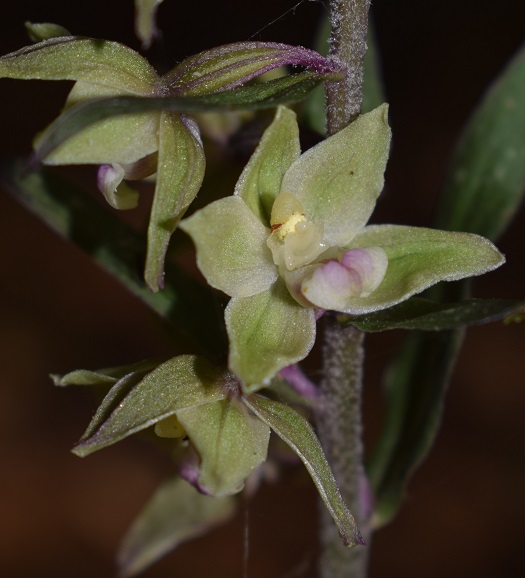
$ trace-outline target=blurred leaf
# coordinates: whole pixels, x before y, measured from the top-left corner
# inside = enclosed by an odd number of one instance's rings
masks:
[[[348,323],[365,332],[375,332],[393,329],[408,329],[428,331],[438,331],[472,325],[482,324],[507,318],[525,312],[525,301],[501,299],[471,299],[453,303],[442,303],[414,297],[391,308],[366,315],[342,317],[344,323]]]
[[[110,98],[100,98],[84,101],[65,111],[61,115],[42,136],[38,144],[35,160],[39,161],[44,159],[69,138],[95,123],[117,115],[122,115],[163,110],[181,114],[210,111],[255,110],[273,107],[283,103],[292,103],[301,100],[316,86],[325,79],[325,76],[311,72],[304,72],[252,85],[239,87],[226,92],[222,92],[201,96],[183,97],[157,97],[121,96]]]
[[[158,35],[158,30],[156,24],[156,16],[158,7],[162,2],[164,0],[135,0],[135,32],[137,36],[141,41],[142,45],[142,49],[147,50],[151,45],[153,41]]]
[[[523,48],[489,91],[467,126],[454,158],[445,189],[445,196],[439,215],[438,226],[454,230],[463,230],[483,235],[495,240],[509,224],[521,201],[525,188],[525,51]],[[376,450],[369,463],[369,471],[376,498],[376,525],[381,525],[389,521],[396,513],[402,500],[405,486],[410,476],[431,448],[439,428],[447,385],[464,336],[464,330],[458,329],[434,334],[413,334],[405,343],[399,358],[390,369],[386,382],[388,401],[386,421]],[[454,300],[467,297],[469,292],[468,280],[445,287],[437,287],[432,294],[435,299]]]
[[[204,358],[188,355],[182,355],[171,359],[160,365],[141,379],[142,375],[135,373],[125,377],[114,386],[103,401],[79,443],[72,452],[82,457],[115,443],[130,435],[146,428],[184,408],[220,400],[226,396],[225,391],[227,376],[210,365]]]
[[[469,121],[455,153],[445,186],[444,197],[437,224],[451,229],[478,233],[493,240],[499,237],[505,230],[520,204],[525,190],[525,47],[518,54],[491,87]]]
[[[146,505],[125,536],[121,544],[118,555],[118,563],[121,576],[134,576],[177,547],[183,542],[204,534],[214,527],[225,522],[233,515],[235,508],[235,500],[231,497],[212,497],[201,494],[185,481],[175,477],[162,485]]]
[[[208,493],[214,496],[223,496],[237,493],[243,488],[245,480],[253,470],[266,459],[270,433],[267,425],[247,411],[246,407],[232,397],[215,403],[208,403],[177,411],[177,417],[200,456],[200,463],[198,484]]]
[[[346,546],[353,546],[364,543],[353,518],[342,498],[333,475],[324,455],[320,443],[311,426],[305,418],[295,410],[290,407],[257,395],[243,398],[244,403],[280,437],[298,456],[302,460],[318,490],[320,495],[332,517]]]
[[[385,381],[387,404],[387,414],[379,442],[369,463],[368,473],[375,497],[374,526],[379,527],[390,521],[397,512],[404,496],[404,488],[410,476],[427,454],[435,439],[441,420],[446,388],[451,374],[454,361],[463,338],[463,330],[433,334],[412,333],[404,343],[400,355],[388,372]]]
[[[41,219],[56,232],[76,244],[104,269],[122,283],[125,287],[142,300],[161,317],[171,322],[176,330],[191,337],[196,343],[214,352],[223,352],[225,348],[225,337],[217,323],[209,323],[217,318],[214,297],[208,288],[199,284],[187,274],[172,265],[167,266],[165,287],[162,292],[154,294],[144,285],[141,268],[144,261],[145,239],[98,203],[84,190],[64,179],[46,171],[26,174],[23,161],[0,165],[0,181],[15,198]]]

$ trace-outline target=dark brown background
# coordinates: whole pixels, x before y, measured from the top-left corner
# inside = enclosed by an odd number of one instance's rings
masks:
[[[113,553],[126,526],[170,467],[165,458],[140,441],[130,440],[83,461],[68,453],[86,425],[94,408],[91,398],[80,390],[54,390],[46,374],[84,367],[106,366],[174,352],[148,311],[87,260],[81,252],[61,241],[5,194],[0,195],[1,266],[1,320],[2,380],[0,408],[0,574],[7,578],[78,578],[114,576]],[[405,507],[397,520],[374,539],[372,578],[514,578],[525,573],[524,524],[525,447],[523,357],[524,327],[496,324],[471,330],[453,381],[439,441],[410,486]],[[394,149],[388,172],[388,185],[377,210],[377,221],[429,225],[453,141],[484,88],[525,39],[525,9],[522,1],[378,0],[374,4],[394,135]],[[299,467],[278,486],[264,488],[250,509],[250,578],[314,577],[316,505],[315,491]],[[294,4],[294,0],[262,2],[187,2],[166,0],[159,13],[165,42],[151,55],[171,65],[185,56],[220,43],[247,39]],[[118,40],[139,48],[132,32],[131,2],[122,0],[81,2],[35,1],[4,2],[0,24],[1,53],[25,46],[24,20],[58,22],[75,33]],[[2,111],[0,115],[2,157],[29,152],[32,135],[53,118],[62,104],[68,85],[2,80],[1,85]],[[149,571],[145,576],[242,577],[242,516],[202,540],[190,543]],[[504,268],[475,282],[476,296],[523,297],[523,211],[499,244],[509,261]],[[366,409],[367,439],[373,440],[380,416],[380,373],[403,337],[401,331],[369,338]],[[305,2],[255,38],[309,45],[323,3]]]

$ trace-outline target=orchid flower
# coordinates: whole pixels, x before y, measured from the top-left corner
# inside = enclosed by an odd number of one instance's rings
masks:
[[[0,78],[55,80],[75,80],[62,113],[35,141],[36,157],[49,165],[88,164],[100,165],[97,179],[99,188],[111,206],[117,209],[132,209],[138,204],[138,193],[130,188],[125,181],[142,179],[156,174],[156,186],[148,231],[148,246],[145,271],[146,282],[154,292],[163,286],[164,260],[170,238],[182,216],[200,188],[205,172],[205,158],[197,124],[187,115],[158,109],[121,114],[95,120],[90,125],[76,132],[49,152],[45,152],[52,135],[58,134],[74,115],[95,99],[126,97],[159,98],[190,97],[194,99],[208,95],[225,94],[270,70],[286,65],[299,65],[312,69],[305,79],[310,89],[327,75],[334,73],[334,66],[327,59],[308,49],[273,43],[245,42],[218,47],[187,58],[164,76],[158,75],[154,68],[138,53],[119,43],[82,37],[54,35],[67,33],[63,28],[50,24],[28,26],[32,37],[47,39],[0,58]]]
[[[277,371],[304,358],[313,346],[316,331],[315,310],[322,309],[357,315],[389,308],[440,281],[450,281],[484,273],[501,265],[505,260],[491,242],[477,235],[395,225],[367,225],[383,185],[390,143],[386,104],[362,116],[347,127],[301,155],[295,114],[281,106],[237,183],[234,195],[212,203],[181,223],[181,228],[191,236],[196,246],[198,266],[210,285],[232,297],[224,314],[230,343],[229,368],[242,380],[245,391],[254,391],[264,386]]]

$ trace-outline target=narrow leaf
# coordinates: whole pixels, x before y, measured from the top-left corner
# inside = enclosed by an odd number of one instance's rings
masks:
[[[71,137],[95,123],[113,116],[164,110],[168,112],[187,113],[240,110],[254,110],[271,108],[279,104],[292,103],[301,100],[316,86],[324,80],[324,76],[309,72],[304,72],[254,85],[240,87],[230,91],[192,97],[131,97],[121,96],[110,98],[98,98],[83,102],[63,112],[38,143],[35,160],[40,161],[48,156],[61,144]]]
[[[442,303],[414,297],[393,307],[367,315],[346,317],[345,321],[363,331],[368,332],[374,332],[395,329],[405,329],[429,331],[439,331],[487,323],[504,319],[518,317],[525,312],[525,301],[501,299],[472,299],[451,303]]]
[[[148,228],[148,241],[145,270],[145,279],[149,287],[155,292],[164,286],[164,262],[170,239],[185,211],[195,197],[201,186],[205,169],[205,158],[202,145],[178,116],[164,111],[160,120],[157,174],[155,191]]]
[[[77,245],[100,266],[145,303],[158,315],[172,324],[172,328],[212,351],[221,353],[225,348],[225,337],[221,329],[209,323],[209,319],[217,317],[214,297],[209,289],[199,284],[191,277],[172,265],[167,268],[165,288],[162,292],[154,294],[144,284],[140,265],[144,262],[145,239],[107,210],[84,190],[64,179],[46,171],[26,174],[22,160],[0,166],[0,180],[13,197],[34,213],[56,232]]]
[[[182,355],[165,362],[136,383],[135,374],[124,378],[113,387],[103,401],[91,423],[73,452],[81,457],[113,444],[130,435],[148,427],[173,414],[180,409],[223,399],[227,392],[227,375],[211,366],[204,358],[188,355]]]
[[[364,543],[356,525],[355,521],[344,502],[341,496],[335,480],[325,457],[320,443],[311,426],[303,416],[290,407],[257,395],[243,398],[244,403],[280,437],[283,441],[287,443],[303,462],[319,492],[321,497],[337,526],[345,546],[353,546]]]
[[[235,500],[228,496],[219,498],[206,496],[196,491],[190,484],[176,477],[160,486],[128,531],[121,544],[118,555],[118,563],[121,576],[129,577],[134,576],[177,547],[183,542],[199,536],[225,522],[233,515],[235,508]]]

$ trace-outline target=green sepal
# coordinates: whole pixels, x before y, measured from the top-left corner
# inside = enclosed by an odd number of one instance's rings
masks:
[[[56,386],[64,386],[75,385],[79,386],[104,385],[110,385],[114,384],[122,378],[131,373],[149,371],[160,365],[161,361],[145,360],[133,364],[115,367],[96,370],[76,370],[68,373],[62,376],[54,373],[50,376]]]
[[[231,495],[237,493],[243,488],[245,480],[253,470],[266,459],[270,430],[266,424],[249,413],[245,407],[235,398],[230,398],[214,403],[209,403],[177,411],[177,417],[200,456],[200,462],[198,484],[205,493],[215,496]]]
[[[305,358],[314,344],[316,327],[314,310],[302,307],[291,296],[282,280],[278,279],[270,289],[249,297],[231,299],[225,311],[225,318],[230,344],[229,367],[242,380],[244,390],[249,392],[258,390],[268,384],[270,379],[281,369]]]
[[[130,435],[146,428],[184,408],[220,400],[227,396],[228,375],[212,366],[203,358],[190,355],[182,355],[165,362],[142,378],[142,373],[130,374],[115,384],[102,403],[79,443],[72,452],[82,457],[115,443]]]
[[[48,40],[52,38],[71,36],[70,32],[65,28],[60,25],[51,23],[41,23],[25,22],[25,27],[31,41],[36,43],[42,41]]]
[[[345,546],[353,546],[364,543],[353,517],[343,500],[329,465],[325,457],[320,443],[312,427],[302,415],[290,407],[257,395],[243,398],[244,403],[280,437],[298,456],[302,460],[319,492],[322,499],[336,524]]]
[[[0,78],[55,80],[81,80],[119,89],[127,89],[130,94],[147,95],[152,94],[152,86],[160,79],[147,60],[131,49],[119,43],[102,40],[78,37],[60,37],[47,40],[0,57]]]
[[[299,132],[295,112],[281,105],[277,110],[273,122],[265,131],[256,149],[242,173],[236,185],[234,194],[242,198],[246,204],[256,216],[266,227],[270,227],[271,208],[281,188],[281,183],[284,175],[293,162],[299,158],[300,152]]]
[[[182,119],[172,113],[164,112],[161,115],[159,132],[157,180],[148,229],[148,243],[145,270],[145,281],[154,292],[164,286],[164,262],[170,239],[185,211],[196,195],[202,183],[205,169],[205,158],[202,144],[186,125]]]
[[[388,255],[388,267],[384,278],[379,287],[367,297],[350,298],[344,312],[357,315],[379,310],[396,304],[440,281],[453,281],[492,271],[504,263],[504,257],[490,241],[477,235],[421,228],[392,225],[377,225],[364,228],[353,240],[349,248],[381,247]]]
[[[181,229],[191,236],[197,250],[197,264],[210,285],[233,297],[245,297],[256,294],[269,288],[275,281],[278,275],[277,269],[273,262],[270,250],[266,243],[269,232],[250,210],[241,198],[231,196],[217,201],[208,205],[181,223]]]
[[[430,331],[439,331],[503,320],[505,322],[520,318],[525,312],[525,301],[502,299],[470,299],[458,302],[444,303],[414,297],[390,308],[366,315],[344,317],[344,323],[349,323],[364,332],[375,332],[394,329],[400,329]]]
[[[204,534],[216,526],[226,522],[235,512],[235,501],[231,496],[219,497],[205,496],[177,476],[162,484],[148,502],[127,532],[120,546],[117,558],[120,576],[129,577],[136,575],[184,542]]]
[[[301,155],[285,174],[280,191],[291,193],[302,203],[306,217],[310,220],[324,225],[324,240],[331,246],[342,247],[349,243],[355,234],[364,227],[373,211],[376,200],[383,188],[385,167],[388,157],[391,134],[387,119],[388,107],[386,103],[371,112],[361,116],[347,127]]]

